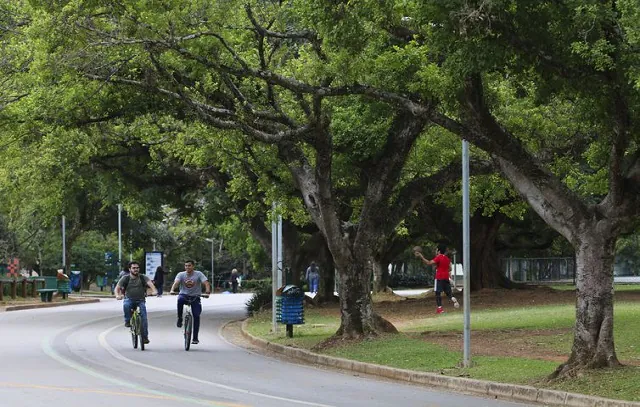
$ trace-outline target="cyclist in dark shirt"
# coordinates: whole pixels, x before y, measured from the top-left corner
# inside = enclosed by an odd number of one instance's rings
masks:
[[[116,298],[119,300],[124,297],[123,309],[124,313],[125,326],[130,327],[131,312],[133,307],[139,307],[142,320],[142,333],[144,344],[149,344],[148,331],[148,324],[145,299],[147,287],[152,290],[153,295],[157,295],[157,291],[150,278],[145,275],[139,275],[140,267],[139,263],[134,261],[129,263],[129,274],[121,277],[116,286]]]

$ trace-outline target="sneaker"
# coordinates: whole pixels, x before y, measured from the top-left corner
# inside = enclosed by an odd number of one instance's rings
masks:
[[[182,326],[182,318],[178,318],[177,321],[176,327],[177,326],[179,328],[183,327]]]
[[[128,328],[132,327],[131,326],[130,321],[125,321],[124,326]]]
[[[148,338],[144,338],[143,341],[144,344],[149,344],[150,342]]]
[[[456,298],[454,297],[452,297],[451,300],[453,303],[455,309],[456,307],[456,309],[460,307],[460,305]]]
[[[439,314],[443,313],[444,311],[442,307],[442,306],[438,307],[437,306],[437,310],[436,313]]]
[[[199,344],[199,340],[197,339],[193,339],[192,342],[192,344]]]

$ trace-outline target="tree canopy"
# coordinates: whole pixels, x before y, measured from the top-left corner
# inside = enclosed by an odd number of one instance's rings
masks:
[[[339,273],[342,322],[338,334],[348,338],[394,329],[374,312],[370,299],[369,276],[387,260],[399,227],[415,214],[423,200],[432,199],[458,178],[456,138],[465,138],[484,151],[495,166],[540,217],[570,242],[576,252],[578,271],[577,325],[572,355],[557,374],[572,374],[579,369],[618,365],[613,344],[612,261],[616,241],[638,218],[638,112],[640,7],[636,1],[566,1],[460,0],[328,2],[163,2],[103,2],[75,0],[56,6],[40,1],[20,2],[2,18],[21,29],[3,32],[3,46],[13,50],[3,64],[12,78],[3,82],[3,117],[10,118],[11,133],[73,149],[61,140],[76,140],[78,159],[86,149],[96,149],[84,163],[108,168],[111,158],[120,155],[130,176],[120,178],[121,186],[137,180],[143,185],[170,177],[174,187],[187,180],[194,189],[201,185],[189,167],[173,164],[176,157],[203,170],[210,159],[218,162],[210,178],[225,183],[226,200],[246,200],[241,212],[248,216],[264,210],[265,199],[281,198],[298,225],[311,220],[323,236]],[[496,191],[481,212],[524,213],[514,202],[510,188],[489,182],[483,191]],[[171,196],[184,197],[185,188],[177,188]],[[60,171],[82,174],[71,165]],[[142,149],[139,163],[131,152]]]

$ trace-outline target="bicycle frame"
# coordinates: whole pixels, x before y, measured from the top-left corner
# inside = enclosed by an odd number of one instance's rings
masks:
[[[193,316],[192,312],[191,303],[186,302],[184,305],[183,316],[183,324],[184,346],[186,351],[189,351],[192,337],[193,329]]]
[[[139,305],[137,305],[131,309],[132,313],[130,323],[130,331],[132,339],[133,348],[136,349],[139,343],[141,351],[144,351],[145,347],[144,340],[142,334],[142,316],[139,309]]]
[[[191,343],[193,331],[193,319],[194,319],[192,311],[191,302],[184,302],[183,315],[182,331],[184,339],[184,347],[185,351],[189,351]],[[198,297],[203,298],[208,298],[207,294],[203,295],[199,295]],[[170,295],[177,295],[179,294],[171,291]]]

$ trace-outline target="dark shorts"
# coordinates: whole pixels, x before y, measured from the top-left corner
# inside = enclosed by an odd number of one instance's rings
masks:
[[[446,295],[450,297],[452,296],[451,285],[449,280],[448,279],[446,280],[435,280],[434,291],[434,292],[438,293],[445,292]]]

